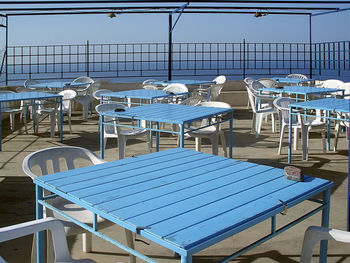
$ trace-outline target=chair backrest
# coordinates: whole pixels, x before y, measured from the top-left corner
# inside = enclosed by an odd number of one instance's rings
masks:
[[[117,109],[124,109],[124,110],[128,108],[126,105],[119,103],[118,103],[112,102],[114,103],[110,103],[100,104],[95,107],[96,112],[100,114],[100,113],[108,111],[113,111]],[[117,126],[113,125],[104,125],[104,132],[107,134],[114,134],[116,135],[118,130]],[[113,117],[105,116],[104,119],[105,122],[114,122],[117,120]]]
[[[6,101],[7,102],[2,102],[0,103],[1,111],[5,112],[12,109],[11,108],[10,102]],[[0,90],[0,94],[7,94],[16,93],[10,90]]]
[[[296,101],[292,99],[287,97],[280,97],[276,99],[273,102],[274,107],[278,110],[280,118],[280,120],[287,124],[289,124],[289,107],[288,105],[295,102]],[[294,115],[293,114],[292,123],[293,124],[299,123],[298,122],[298,120],[296,116]]]
[[[164,88],[163,90],[166,91],[176,93],[174,94],[179,93],[188,92],[188,88],[183,84],[179,83],[175,83],[171,84]]]
[[[148,80],[144,80],[142,84],[143,85],[153,85],[150,83],[155,82],[159,80],[154,79],[146,79]]]
[[[158,87],[153,85],[145,85],[144,84],[143,89],[150,90],[158,90]]]
[[[74,82],[81,83],[87,83],[89,84],[78,86],[80,87],[75,88],[76,92],[77,92],[77,96],[82,96],[89,95],[89,90],[92,83],[93,85],[94,81],[92,78],[84,76],[82,76],[77,78],[72,81],[74,84]],[[92,94],[91,92],[90,94]]]
[[[290,74],[285,77],[287,78],[302,79],[307,79],[309,78],[305,75],[301,74]]]
[[[222,92],[223,86],[221,85],[212,85],[210,88],[210,96],[209,100],[211,101],[215,101],[220,100],[221,90]]]
[[[247,92],[250,105],[252,109],[253,113],[256,113],[256,106],[255,97],[255,93],[252,89],[250,84],[249,86],[246,86],[246,88]]]
[[[328,88],[333,88],[337,89],[342,87],[341,86],[345,83],[343,81],[336,79],[330,79],[323,81],[321,85],[321,87]]]
[[[29,79],[28,79],[24,81],[24,87],[27,88],[32,89],[36,89],[34,88],[28,87],[28,85],[34,84],[38,84],[39,82],[35,80]]]
[[[204,100],[203,96],[199,95],[193,95],[188,98],[182,101],[183,102],[179,103],[183,105],[196,106]]]
[[[347,82],[343,84],[340,86],[340,88],[345,90],[344,95],[344,99],[350,99],[350,82]]]
[[[104,94],[112,92],[111,90],[105,89],[101,89],[94,91],[92,94],[92,95],[96,100],[100,100],[101,98],[101,94]]]
[[[75,91],[73,90],[64,90],[58,93],[63,96],[62,101],[62,105],[64,110],[69,110],[71,107],[71,102],[76,96],[77,95]]]
[[[212,81],[216,82],[216,84],[224,84],[226,81],[226,77],[223,75],[221,75],[217,77]]]
[[[244,81],[246,85],[250,85],[254,80],[254,79],[250,77],[246,77],[243,81]]]
[[[256,80],[254,80],[249,87],[250,87],[252,92],[255,94],[259,94],[259,89],[264,88],[266,88],[266,86],[265,86],[260,82]]]
[[[267,88],[272,88],[277,86],[277,84],[274,80],[267,78],[260,78],[262,79],[258,79],[258,83],[259,82],[264,86]]]
[[[62,171],[74,169],[79,167],[86,166],[103,163],[105,162],[92,152],[84,148],[72,146],[60,146],[56,147],[48,148],[34,152],[25,157],[23,161],[22,166],[24,173],[33,179],[38,176],[54,173]],[[79,166],[78,163],[78,159],[79,161]]]
[[[207,107],[224,108],[232,108],[230,104],[224,102],[216,101],[206,101],[198,104],[197,106]],[[200,125],[204,126],[208,124],[208,123],[207,119],[203,119],[205,120],[202,120],[202,124]],[[219,124],[218,127],[219,131],[221,128],[221,124]],[[212,122],[215,122],[215,118],[212,118]],[[221,116],[216,116],[220,118],[223,116],[219,115]]]

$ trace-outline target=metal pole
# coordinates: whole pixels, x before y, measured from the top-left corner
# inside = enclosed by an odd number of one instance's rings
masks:
[[[310,78],[312,78],[312,51],[312,18],[310,13],[309,15],[309,37],[310,53]]]
[[[6,87],[8,84],[8,17],[6,14],[6,39],[5,48],[5,52],[4,56],[6,56],[6,72],[5,76],[6,82]]]
[[[89,40],[87,40],[86,49],[86,67],[87,75],[89,78]]]
[[[168,80],[171,80],[172,78],[172,14],[169,14],[169,34],[168,51]]]

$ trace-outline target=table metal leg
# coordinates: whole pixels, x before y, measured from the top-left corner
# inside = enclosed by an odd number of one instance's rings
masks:
[[[292,141],[293,143],[292,134],[292,110],[290,107],[289,116],[289,137],[288,154],[288,163],[291,163],[292,147]]]
[[[103,160],[104,158],[104,116],[102,115],[100,115],[100,156]]]
[[[329,223],[330,205],[330,193],[331,193],[330,189],[327,189],[323,194],[323,200],[325,204],[325,207],[322,212],[322,227],[329,227]],[[326,240],[322,240],[321,242],[320,251],[320,255],[319,262],[322,263],[326,263],[327,261],[327,257],[328,241]]]
[[[183,148],[184,148],[184,125],[182,124],[178,125],[180,126],[180,147]]]
[[[43,263],[44,261],[44,233],[43,231],[37,233],[37,240],[36,238],[37,246],[37,262],[39,263]],[[42,200],[43,196],[43,191],[41,187],[37,185],[36,186],[36,219],[42,219],[43,217],[43,206],[37,201]]]
[[[159,149],[159,138],[160,134],[159,129],[159,122],[156,122],[156,150],[158,153]]]
[[[62,143],[63,137],[63,113],[62,109],[63,105],[62,102],[62,98],[60,98],[60,140]]]
[[[233,152],[232,154],[233,142],[233,112],[231,112],[230,115],[230,120],[229,124],[230,128],[229,143],[229,158],[233,158],[232,157]]]
[[[0,106],[0,151],[2,151],[2,123],[1,108],[1,104]]]

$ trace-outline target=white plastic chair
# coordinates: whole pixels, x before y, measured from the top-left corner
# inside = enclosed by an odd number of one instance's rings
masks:
[[[145,85],[144,84],[143,89],[150,90],[158,90],[158,87],[153,85]]]
[[[267,88],[273,88],[277,86],[277,83],[273,80],[269,78],[261,78],[257,80],[259,82],[264,86]]]
[[[147,79],[145,80],[144,80],[142,84],[143,88],[145,87],[143,86],[153,86],[157,88],[158,89],[163,89],[164,87],[164,85],[156,85],[152,83],[158,81],[157,79]]]
[[[293,74],[289,74],[285,77],[287,78],[302,79],[308,79],[308,78],[307,76],[302,74],[295,73]]]
[[[204,127],[198,130],[188,132],[189,130],[185,128],[185,137],[195,137],[195,146],[197,152],[201,150],[201,138],[207,138],[211,141],[212,147],[212,152],[214,155],[218,155],[218,134],[220,137],[222,146],[224,153],[225,158],[228,156],[227,152],[226,141],[224,132],[221,128],[221,124],[213,125],[206,127],[203,126],[208,126],[208,120],[206,119],[201,122],[201,127]],[[200,102],[197,106],[207,107],[226,108],[231,108],[231,106],[224,102],[211,101],[209,102]],[[216,122],[220,121],[221,117],[222,116],[218,116],[218,117],[212,120],[212,122]]]
[[[124,159],[125,155],[125,149],[127,140],[130,139],[146,136],[149,150],[151,153],[151,148],[149,135],[149,131],[145,129],[146,125],[146,121],[140,121],[140,128],[122,128],[118,126],[114,125],[104,125],[104,148],[106,148],[107,138],[117,138],[118,140],[119,155],[119,159]],[[100,113],[107,111],[113,111],[116,109],[122,109],[126,110],[127,106],[119,103],[110,103],[106,104],[100,104],[96,106],[96,112]],[[104,116],[104,122],[118,122],[115,118],[107,116]]]
[[[104,163],[105,161],[101,159],[92,152],[84,148],[71,146],[61,146],[57,147],[48,148],[34,152],[25,157],[22,164],[22,168],[25,174],[33,179],[38,176],[55,173],[67,170],[78,168],[77,163],[79,159],[79,167]],[[72,217],[84,223],[91,225],[93,224],[93,214],[83,208],[60,197],[57,197],[48,201],[52,205]],[[91,233],[75,224],[59,214],[48,209],[44,209],[44,217],[52,216],[61,220],[65,227],[65,231],[67,235],[83,234],[83,252],[90,252],[92,243],[91,240]],[[100,217],[97,220],[99,228],[105,227],[109,222]]]
[[[312,259],[312,256],[315,245],[319,242],[323,240],[332,240],[344,243],[350,243],[350,232],[334,229],[327,228],[318,226],[310,226],[305,232],[302,248],[300,263],[310,263]]]
[[[75,90],[77,94],[74,100],[76,102],[82,104],[83,116],[84,121],[88,121],[88,117],[89,107],[93,105],[90,104],[95,100],[92,96],[93,90],[92,92],[92,87],[91,87],[94,82],[94,80],[89,77],[88,77],[82,76],[84,77],[79,77],[73,80],[72,82],[90,83],[79,87],[74,89]],[[98,87],[96,87],[97,91]]]
[[[330,79],[323,81],[320,85],[320,87],[324,88],[341,89],[342,87],[345,83],[343,81],[336,79]],[[326,97],[331,97],[335,95],[341,95],[341,92],[337,92],[330,95],[326,95]]]
[[[309,133],[312,128],[320,128],[321,130],[323,146],[323,151],[325,154],[326,150],[325,131],[325,127],[326,123],[319,117],[314,118],[310,117],[305,121],[301,121],[300,115],[293,115],[292,124],[294,131],[294,149],[297,149],[298,135],[298,129],[301,131],[303,140],[303,160],[307,160],[307,151],[308,147]],[[289,109],[288,105],[295,102],[293,99],[284,97],[280,97],[282,98],[278,98],[273,102],[275,107],[278,109],[280,122],[280,140],[278,152],[280,156],[281,152],[285,127],[289,127]],[[320,110],[316,110],[316,115],[320,116],[321,112]]]
[[[14,131],[15,125],[15,115],[17,114],[21,114],[22,117],[23,115],[24,109],[22,106],[18,107],[13,107],[10,102],[1,102],[0,105],[2,114],[3,113],[8,113],[10,118],[10,127],[11,131]],[[15,93],[15,92],[8,90],[0,90],[0,94],[8,94]],[[26,134],[27,132],[27,121],[25,116],[23,119],[23,121],[25,128]]]
[[[98,104],[101,103],[101,94],[104,94],[112,92],[111,90],[105,89],[99,89],[95,91],[92,94],[93,98],[95,99]],[[109,100],[108,99],[108,98],[105,97],[105,99]]]
[[[245,87],[249,87],[252,83],[254,80],[254,79],[250,77],[247,77],[243,80],[246,85],[245,86]],[[250,107],[250,104],[249,97],[248,98],[247,105],[247,109],[251,108]]]
[[[216,82],[216,84],[224,84],[226,81],[226,77],[223,75],[221,75],[217,77],[212,81]]]
[[[252,132],[256,132],[256,138],[258,138],[260,134],[263,119],[268,116],[271,115],[272,123],[272,131],[274,134],[275,130],[275,122],[274,113],[276,113],[275,109],[271,106],[266,106],[261,104],[260,100],[269,100],[272,102],[273,98],[266,96],[259,96],[256,92],[252,90],[251,85],[248,87],[246,87],[250,104],[251,107],[253,112],[252,128]],[[253,83],[256,82],[255,80]]]
[[[10,240],[15,239],[39,232],[44,231],[50,230],[53,242],[54,258],[56,263],[91,263],[96,262],[90,259],[84,259],[76,260],[72,259],[69,253],[67,242],[64,230],[64,226],[60,220],[50,217],[37,220],[27,222],[9,226],[0,228],[0,242],[4,242]],[[6,262],[0,256],[0,262]]]
[[[28,87],[28,85],[35,84],[39,84],[39,82],[35,80],[29,79],[28,79],[24,81],[24,87],[27,88],[34,90],[38,90],[37,89],[32,87]]]
[[[65,113],[68,117],[68,122],[70,134],[72,132],[71,125],[71,119],[72,105],[72,101],[76,96],[76,92],[73,90],[64,90],[58,93],[63,96],[62,101],[62,114],[65,115]],[[59,125],[60,111],[60,107],[58,108],[56,119],[58,127]],[[59,126],[58,129],[59,131]]]
[[[164,88],[163,90],[169,93],[173,93],[174,94],[188,92],[188,88],[183,84],[179,83],[173,83]],[[169,103],[173,103],[177,104],[184,100],[185,96],[183,95],[177,95],[179,96],[174,96],[170,97],[168,101]]]
[[[41,115],[47,115],[49,116],[50,126],[50,137],[53,138],[55,134],[56,118],[56,108],[51,108],[45,107],[46,101],[44,100],[40,100],[36,102],[36,111],[35,109],[36,117],[36,129],[38,133],[39,131],[40,114]]]

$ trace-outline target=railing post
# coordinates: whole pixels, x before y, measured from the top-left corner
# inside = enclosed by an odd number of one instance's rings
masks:
[[[246,77],[245,66],[246,63],[245,62],[245,39],[243,39],[243,79],[247,78]]]
[[[171,80],[172,78],[172,14],[169,14],[169,36],[168,53],[168,80]]]
[[[86,49],[86,71],[88,78],[89,76],[89,40],[87,40]]]
[[[5,43],[6,47],[4,57],[6,54],[6,72],[5,76],[6,80],[6,87],[8,84],[8,17],[6,14],[6,45]]]

